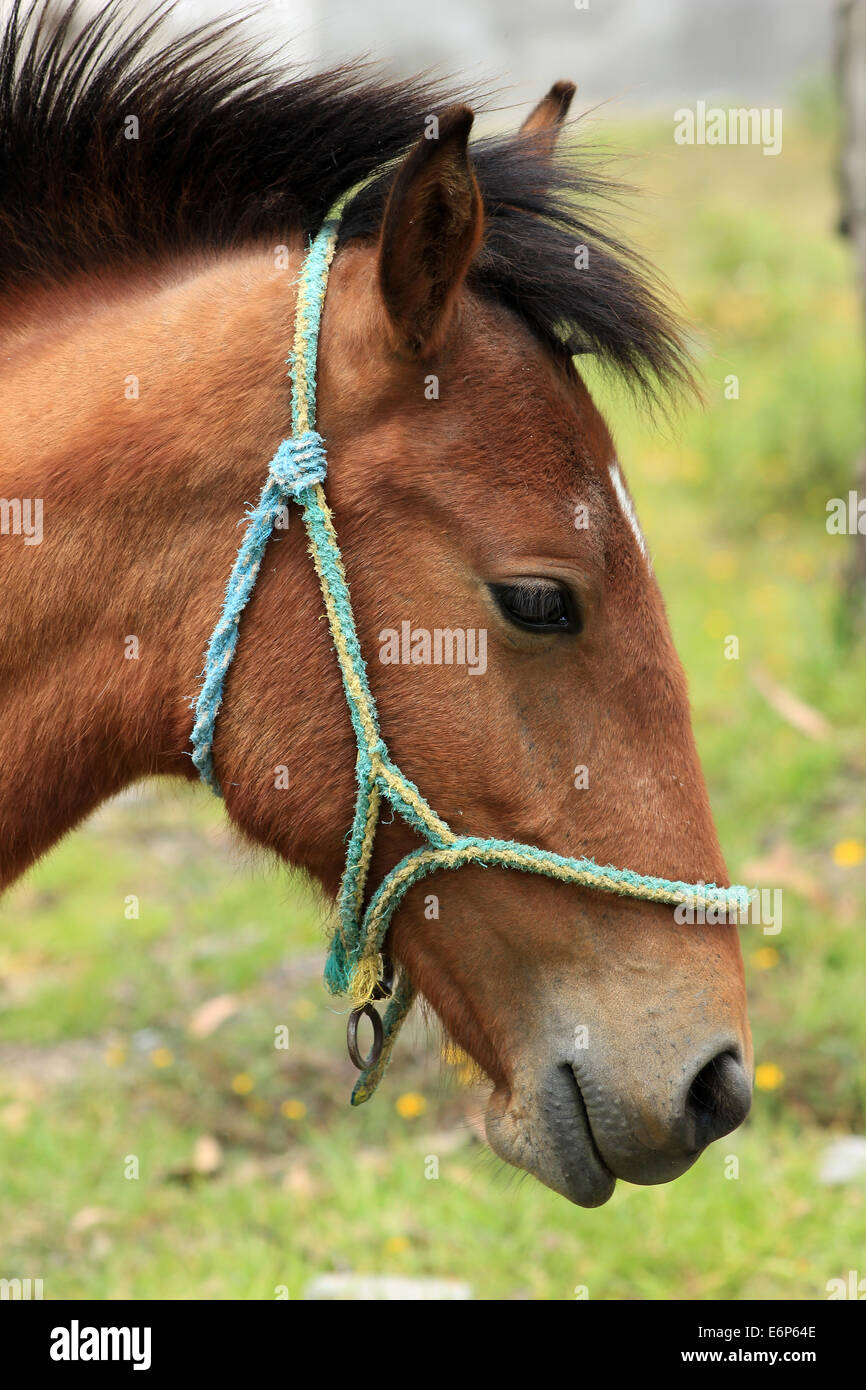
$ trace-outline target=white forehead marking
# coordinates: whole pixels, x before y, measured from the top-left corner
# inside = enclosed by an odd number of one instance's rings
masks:
[[[633,504],[624,484],[617,461],[609,465],[609,474],[622,511],[634,535],[640,550],[648,565],[652,568],[647,546],[636,515]]]

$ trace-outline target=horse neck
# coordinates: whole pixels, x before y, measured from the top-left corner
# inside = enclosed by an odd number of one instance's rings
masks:
[[[271,252],[236,255],[162,276],[43,292],[5,321],[4,369],[0,379],[0,498],[30,503],[30,537],[15,527],[18,511],[6,509],[7,534],[0,535],[0,577],[5,607],[0,639],[0,886],[6,884],[100,802],[142,776],[164,773],[195,777],[189,756],[190,706],[239,539],[244,506],[258,496],[271,452],[288,431],[289,390],[284,363],[291,330],[296,257],[280,271]],[[273,541],[264,569],[280,570],[279,620],[291,628],[293,598],[309,606],[317,597],[296,518],[282,546]],[[243,785],[227,798],[243,828],[301,863],[306,856],[295,824],[256,825],[258,798]],[[302,687],[315,691],[317,673],[299,663],[281,670],[281,713],[289,727],[304,727]],[[254,720],[262,682],[252,679],[247,660],[238,660],[238,677],[250,677],[247,699],[239,703],[228,761],[235,772],[255,743],[238,732],[244,719]],[[275,620],[275,593],[265,574],[245,620],[245,644]],[[327,663],[327,651],[313,644],[308,659]],[[42,504],[42,541],[33,523]],[[268,767],[279,749],[264,750]]]

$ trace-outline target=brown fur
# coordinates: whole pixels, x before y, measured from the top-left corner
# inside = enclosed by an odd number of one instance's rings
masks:
[[[379,245],[363,238],[342,248],[334,264],[320,339],[319,426],[329,446],[328,488],[383,732],[398,763],[458,832],[515,839],[655,875],[727,882],[691,730],[685,681],[672,644],[661,596],[619,506],[607,473],[614,449],[606,426],[572,367],[550,353],[512,310],[470,290],[466,276],[482,233],[478,195],[466,152],[467,116],[455,115],[439,146],[411,154],[393,189]],[[284,370],[302,245],[294,241],[289,269],[275,269],[271,243],[173,257],[19,292],[0,325],[0,496],[44,498],[44,543],[0,536],[0,884],[6,886],[107,797],[145,775],[195,776],[189,756],[190,704],[239,540],[238,520],[261,488],[267,462],[288,428],[290,387]],[[501,1153],[571,1196],[576,1189],[550,1131],[540,1078],[581,1020],[593,1028],[595,1070],[579,1079],[586,1112],[608,1168],[640,1182],[673,1175],[694,1158],[697,1141],[683,1139],[682,1098],[699,1066],[725,1051],[750,1064],[741,954],[733,927],[676,926],[671,911],[520,874],[474,868],[415,887],[396,917],[389,946],[448,1028],[494,1081],[490,1136]],[[272,539],[242,630],[217,727],[214,757],[232,821],[246,837],[306,870],[335,893],[352,809],[355,744],[301,522],[294,508],[289,529]],[[487,628],[488,674],[475,679],[461,666],[381,666],[378,632],[407,618],[417,627]],[[486,586],[534,574],[562,581],[581,597],[582,635],[528,634],[506,623]],[[398,820],[379,831],[374,882],[414,843]],[[428,280],[411,277],[426,236],[436,254]],[[451,214],[425,223],[423,212],[435,185]],[[289,790],[274,790],[274,768],[289,765]],[[589,766],[589,788],[574,790],[575,765]],[[589,507],[589,530],[573,527],[575,505]],[[422,912],[428,891],[439,896],[438,920]],[[124,659],[126,637],[139,638],[140,659]],[[124,398],[128,375],[139,378],[140,398]],[[424,394],[428,374],[439,377],[439,399]]]
[[[421,364],[393,356],[375,286],[375,250],[349,248],[335,264],[321,339],[320,426],[329,443],[331,496],[373,688],[394,756],[451,824],[672,877],[726,881],[688,720],[686,692],[660,599],[606,478],[611,441],[585,390],[562,373],[506,312],[466,297],[456,334],[441,355]],[[275,272],[270,254],[249,252],[156,275],[35,297],[4,337],[2,495],[45,498],[45,540],[30,549],[9,535],[0,543],[0,573],[6,616],[0,636],[0,839],[6,884],[106,797],[143,775],[165,773],[191,778],[189,705],[238,541],[237,519],[261,486],[265,464],[287,428],[289,390],[283,369],[295,271]],[[351,812],[354,754],[349,720],[300,523],[295,514],[288,533],[274,538],[248,611],[217,731],[216,758],[230,814],[240,829],[335,889]],[[654,975],[703,972],[716,1009],[741,1011],[742,977],[736,933],[726,928],[673,930],[665,909],[616,903],[517,875],[465,870],[436,884],[443,904],[439,923],[427,923],[410,897],[394,928],[394,948],[452,1032],[502,1085],[508,1080],[507,1003],[532,995],[539,965],[560,950],[579,958],[602,939],[586,923],[612,921],[608,953],[614,971],[644,950]],[[576,642],[507,630],[482,582],[538,571],[571,580],[586,604],[586,630]],[[408,615],[416,626],[489,627],[489,674],[475,680],[459,667],[381,667],[375,659],[378,631]],[[379,836],[377,874],[409,847],[409,834],[395,824]],[[497,981],[497,1008],[486,1024],[477,998],[480,981]],[[587,502],[596,524],[578,533],[571,521],[576,503]],[[577,793],[569,772],[579,762],[590,766],[590,787]],[[440,375],[440,401],[424,399],[426,372]],[[273,791],[277,763],[292,769],[288,792]],[[140,637],[141,660],[124,660],[124,637]],[[124,378],[139,376],[140,400],[124,400]]]

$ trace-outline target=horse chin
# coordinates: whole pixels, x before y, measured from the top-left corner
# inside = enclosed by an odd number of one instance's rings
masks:
[[[546,1186],[581,1207],[590,1208],[604,1205],[613,1194],[617,1180],[602,1158],[596,1145],[579,1089],[569,1069],[558,1068],[547,1080],[543,1087],[520,1091],[495,1089],[488,1104],[485,1120],[487,1139],[493,1152],[505,1162],[532,1175]]]

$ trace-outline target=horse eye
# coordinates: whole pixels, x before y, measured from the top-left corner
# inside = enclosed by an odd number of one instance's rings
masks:
[[[490,585],[491,591],[500,609],[508,620],[521,628],[544,632],[553,631],[578,633],[583,628],[577,606],[569,590],[551,581],[534,581],[524,580],[511,583]]]

